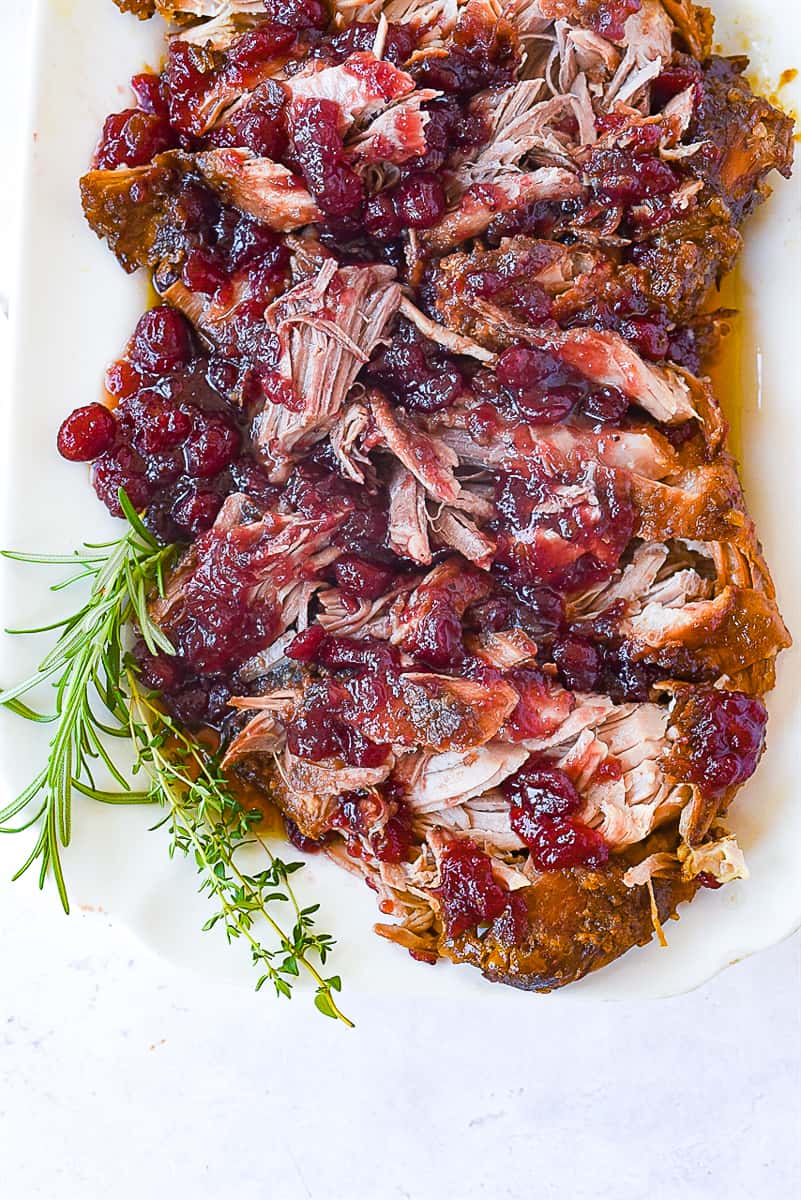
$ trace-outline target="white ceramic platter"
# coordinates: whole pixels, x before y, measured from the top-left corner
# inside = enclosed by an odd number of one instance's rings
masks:
[[[14,335],[16,370],[4,425],[2,547],[64,553],[84,539],[102,541],[121,527],[103,513],[80,470],[60,460],[54,446],[58,422],[74,407],[100,397],[103,368],[120,352],[146,300],[146,279],[128,278],[83,222],[77,187],[105,115],[130,103],[125,80],[160,56],[160,26],[120,15],[111,0],[41,0],[38,11],[29,147]],[[770,701],[769,751],[750,785],[741,793],[731,819],[751,866],[751,880],[701,895],[668,930],[670,948],[635,950],[610,968],[552,997],[550,1004],[672,995],[700,984],[727,964],[782,939],[801,923],[799,752],[799,648],[781,657],[778,686]],[[791,184],[777,179],[774,196],[749,225],[740,290],[746,330],[739,349],[741,382],[724,401],[741,403],[741,448],[746,489],[790,628],[801,638],[801,573],[798,568],[801,512],[801,410],[797,354],[801,337],[801,163]],[[108,808],[78,799],[74,815],[74,837],[64,859],[73,904],[101,907],[164,956],[208,976],[252,983],[246,954],[200,928],[208,912],[190,865],[167,859],[165,831],[150,833],[151,810]],[[346,981],[350,1008],[358,1010],[376,993],[451,997],[460,1004],[490,1001],[498,1007],[539,1002],[507,989],[493,988],[469,968],[420,965],[370,932],[377,915],[372,892],[321,859],[313,859],[298,880],[302,896],[322,899],[321,923],[340,939],[334,965]],[[801,10],[780,0],[717,0],[718,37],[726,52],[750,52],[754,73],[772,90],[786,69],[801,65]],[[48,733],[3,713],[0,717],[0,805],[17,793],[43,762]],[[45,570],[6,564],[2,570],[2,625],[36,625],[54,617],[59,601],[47,593]],[[1,639],[0,677],[6,683],[29,671],[45,644]],[[25,854],[22,837],[0,839],[1,887]],[[801,108],[801,90],[795,81],[781,91],[785,106]],[[55,891],[40,899],[60,918]]]

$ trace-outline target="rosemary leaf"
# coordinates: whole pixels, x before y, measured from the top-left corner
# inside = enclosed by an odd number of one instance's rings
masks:
[[[70,843],[74,792],[104,804],[160,804],[166,813],[154,828],[166,825],[171,833],[169,852],[193,859],[200,877],[200,889],[216,906],[203,929],[222,926],[229,942],[244,940],[258,974],[256,990],[271,982],[277,997],[291,998],[293,981],[304,971],[313,980],[317,1010],[350,1026],[335,999],[342,986],[338,976],[325,977],[321,971],[334,945],[331,935],[315,930],[316,904],[301,907],[289,880],[303,864],[282,862],[258,836],[259,811],[244,809],[229,785],[214,754],[190,736],[162,710],[155,695],[143,689],[134,660],[124,650],[131,631],[138,631],[151,653],[174,654],[174,648],[148,614],[148,597],[164,593],[165,574],[178,558],[179,546],[161,546],[145,527],[122,490],[119,501],[129,525],[118,541],[89,545],[71,555],[30,555],[5,551],[5,557],[21,562],[79,568],[54,591],[91,579],[89,598],[76,612],[50,625],[18,634],[63,630],[32,676],[0,693],[0,703],[22,719],[54,725],[46,765],[0,815],[0,833],[18,833],[39,826],[35,844],[14,879],[38,864],[40,887],[52,876],[65,911],[70,911],[61,854]],[[108,737],[129,739],[136,755],[131,774],[143,776],[147,785],[134,790],[114,762],[103,740]],[[42,715],[20,699],[48,681],[55,690],[55,713]],[[267,865],[255,874],[243,866],[242,851],[255,844],[261,849]],[[92,771],[95,762],[102,763],[121,790],[112,792],[96,785]],[[270,940],[263,939],[257,925],[265,927]],[[288,913],[289,932],[282,918]]]

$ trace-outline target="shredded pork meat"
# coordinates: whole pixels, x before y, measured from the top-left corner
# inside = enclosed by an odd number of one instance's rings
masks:
[[[743,60],[714,56],[712,14],[688,0],[390,0],[280,9],[264,0],[115,0],[121,10],[172,22],[168,64],[140,107],[110,119],[81,188],[86,219],[127,271],[148,267],[163,300],[192,325],[188,366],[171,342],[159,356],[138,332],[114,380],[128,459],[112,447],[94,470],[113,487],[133,461],[148,521],[190,544],[151,612],[178,652],[173,672],[141,651],[144,672],[165,684],[165,701],[188,724],[212,724],[224,742],[224,768],[262,786],[301,836],[372,887],[385,918],[375,930],[427,962],[445,956],[519,987],[547,989],[572,981],[648,938],[697,889],[748,877],[741,849],[719,822],[764,750],[765,708],[778,652],[790,643],[726,443],[727,426],[704,370],[732,315],[709,309],[710,292],[741,251],[743,222],[769,191],[768,175],[791,170],[793,123],[749,88]],[[164,419],[147,450],[149,415],[167,396],[190,429],[183,449]]]
[[[253,442],[256,453],[277,478],[284,474],[292,457],[326,436],[342,410],[350,389],[362,365],[367,362],[400,304],[400,290],[390,267],[338,268],[332,258],[313,276],[276,300],[265,314],[268,327],[278,337],[279,347],[275,376],[290,389],[295,400],[285,405],[268,400],[254,421]]]

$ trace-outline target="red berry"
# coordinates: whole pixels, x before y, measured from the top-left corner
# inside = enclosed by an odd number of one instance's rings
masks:
[[[619,422],[629,409],[629,400],[624,394],[614,387],[603,387],[594,390],[582,401],[581,408],[582,413],[592,421],[614,423]]]
[[[442,184],[435,174],[428,172],[419,172],[409,176],[398,185],[393,194],[393,203],[399,218],[407,226],[417,229],[424,229],[433,226],[444,214],[447,206],[445,194]]]
[[[561,680],[566,688],[573,691],[592,691],[596,689],[600,678],[602,667],[600,655],[592,642],[578,635],[570,634],[554,642],[553,653],[554,661],[558,667]]]
[[[146,400],[138,417],[137,425],[133,441],[140,453],[147,455],[157,455],[173,449],[185,441],[192,427],[192,420],[188,413],[182,409],[173,407],[156,392],[147,391],[140,393],[140,400]]]
[[[113,414],[101,404],[95,403],[75,410],[63,422],[58,433],[57,446],[62,457],[72,462],[86,462],[94,460],[109,450],[113,443],[116,431],[116,424]]]
[[[209,418],[191,435],[186,444],[187,471],[195,478],[210,478],[216,475],[232,462],[238,455],[241,441],[239,432],[220,418]]]
[[[369,198],[364,208],[364,225],[370,235],[380,240],[389,240],[400,236],[402,225],[391,199],[387,192],[383,192]]]
[[[106,453],[95,463],[92,480],[95,492],[113,516],[123,516],[119,503],[118,492],[120,488],[124,489],[133,507],[138,510],[145,508],[152,498],[152,489],[144,475],[141,461],[132,449],[122,446],[113,453]]]
[[[189,327],[184,317],[175,309],[167,305],[161,305],[148,311],[139,319],[131,343],[130,357],[134,367],[147,374],[162,375],[188,364],[192,357],[192,348]]]
[[[172,507],[171,515],[176,524],[193,539],[207,530],[212,526],[222,504],[222,497],[216,492],[193,485],[185,491]]]

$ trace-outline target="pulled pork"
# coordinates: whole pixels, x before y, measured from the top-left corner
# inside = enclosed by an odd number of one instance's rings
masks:
[[[361,6],[255,0],[116,1],[121,9],[174,22],[165,70],[134,79],[138,107],[110,117],[81,193],[88,222],[128,271],[150,267],[164,304],[145,316],[108,382],[117,400],[114,437],[96,459],[93,484],[112,509],[123,485],[159,535],[188,544],[152,614],[178,652],[172,658],[137,648],[143,674],[182,722],[219,731],[226,769],[255,781],[286,815],[291,836],[365,879],[386,918],[375,929],[425,961],[471,962],[491,979],[541,991],[573,981],[642,942],[700,888],[747,877],[741,850],[719,822],[761,756],[776,654],[790,643],[726,443],[726,424],[703,370],[732,314],[709,308],[710,291],[740,253],[743,223],[792,161],[792,123],[745,82],[745,60],[712,56],[712,15],[687,0],[370,0]]]

